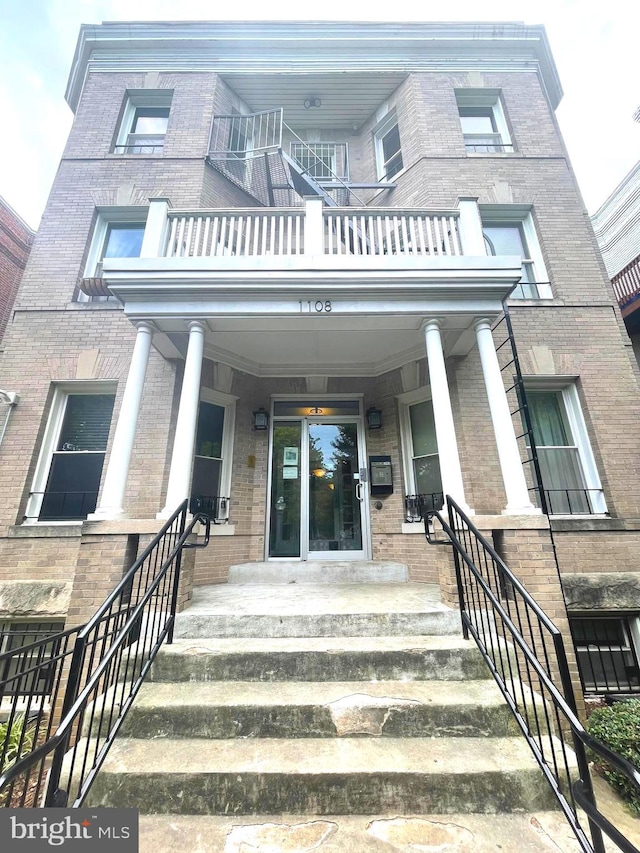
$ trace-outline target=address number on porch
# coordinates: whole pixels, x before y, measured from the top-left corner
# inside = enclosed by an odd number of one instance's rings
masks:
[[[309,300],[304,301],[299,299],[300,313],[331,313],[332,309],[332,302],[329,300],[315,300],[317,301]]]

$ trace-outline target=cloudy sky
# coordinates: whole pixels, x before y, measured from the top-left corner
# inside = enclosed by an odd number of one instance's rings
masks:
[[[410,0],[397,0],[391,5],[361,0],[330,0],[308,4],[313,13],[305,14],[301,2],[278,0],[269,4],[247,0],[240,6],[228,9],[206,0],[0,0],[0,115],[3,121],[0,136],[0,193],[34,229],[39,222],[71,123],[72,115],[63,97],[80,24],[114,20],[169,20],[236,19],[241,8],[244,19],[343,20],[485,20],[522,21],[546,26],[565,94],[557,114],[589,212],[593,213],[640,158],[640,125],[631,118],[640,103],[640,76],[637,38],[640,22],[640,4],[635,0],[501,0],[456,0],[452,3],[429,4]]]

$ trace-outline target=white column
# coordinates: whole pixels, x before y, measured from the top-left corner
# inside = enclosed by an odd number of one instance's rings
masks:
[[[482,227],[482,223],[476,197],[462,197],[458,199],[459,219],[459,231],[462,251],[463,255],[482,256],[487,254]]]
[[[118,419],[99,505],[95,512],[88,516],[88,520],[100,520],[117,518],[123,514],[123,502],[143,390],[154,328],[152,323],[142,322],[137,325],[137,334]]]
[[[189,323],[189,340],[178,413],[165,506],[163,510],[158,514],[158,518],[168,518],[177,508],[184,499],[188,497],[193,459],[200,394],[200,388],[204,343],[205,324],[197,320]]]
[[[538,514],[542,512],[531,503],[509,406],[492,335],[490,322],[486,319],[479,319],[474,324],[487,394],[507,501],[503,514]]]
[[[444,494],[452,496],[462,509],[469,514],[473,512],[466,503],[454,424],[443,352],[439,321],[434,319],[425,322],[423,326],[425,334],[426,347],[435,426],[442,482]]]

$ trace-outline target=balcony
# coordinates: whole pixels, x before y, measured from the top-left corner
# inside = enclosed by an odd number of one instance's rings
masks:
[[[522,276],[521,257],[487,255],[476,199],[460,199],[455,209],[445,210],[324,206],[322,198],[306,198],[304,208],[257,208],[217,210],[172,210],[165,199],[151,200],[140,257],[103,259],[103,280],[87,280],[91,295],[115,293],[131,321],[152,320],[155,328],[154,345],[168,358],[182,358],[190,320],[206,321],[208,356],[256,375],[322,374],[373,375],[420,358],[424,351],[423,320],[429,317],[440,317],[447,355],[464,356],[475,344],[474,319],[499,317],[503,301]]]
[[[353,293],[355,288],[384,289],[389,295],[395,290],[426,288],[443,296],[454,286],[457,300],[468,292],[481,293],[501,302],[521,277],[521,259],[514,256],[487,256],[476,200],[460,199],[455,209],[430,211],[421,209],[324,207],[321,198],[307,198],[304,208],[256,208],[194,211],[172,210],[165,200],[151,200],[140,258],[105,258],[103,264],[103,284],[93,285],[92,296],[107,287],[126,303],[131,294],[175,287],[184,294],[189,287],[204,290],[258,288],[275,292],[285,289],[324,288]]]

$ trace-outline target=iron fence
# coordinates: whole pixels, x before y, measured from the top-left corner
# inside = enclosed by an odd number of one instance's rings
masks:
[[[568,661],[561,633],[490,544],[451,497],[447,495],[448,521],[437,510],[424,516],[427,540],[433,541],[428,521],[436,516],[452,545],[464,637],[474,639],[584,853],[605,853],[602,831],[606,833],[624,853],[638,853],[637,848],[597,809],[586,751],[590,750],[628,778],[640,791],[640,772],[630,763],[588,734],[578,718]]]
[[[81,806],[162,643],[172,642],[183,550],[190,547],[205,547],[209,542],[210,519],[205,515],[195,515],[187,526],[187,503],[186,499],[153,539],[87,624],[50,639],[54,659],[59,663],[54,681],[55,689],[48,702],[51,711],[45,732],[32,732],[31,748],[0,772],[0,805],[15,805],[17,792],[21,804],[27,806]],[[188,541],[198,523],[206,526],[202,543]],[[37,666],[50,666],[51,656],[48,661],[36,661],[33,678],[36,684]],[[13,717],[21,712],[17,706]]]

